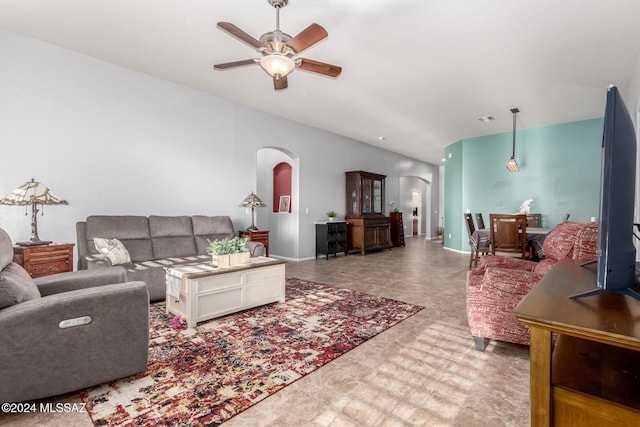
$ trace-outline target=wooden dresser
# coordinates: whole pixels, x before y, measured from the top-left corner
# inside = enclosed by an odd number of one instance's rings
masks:
[[[59,243],[39,246],[14,246],[13,250],[14,254],[13,261],[19,264],[34,278],[59,273],[73,271],[73,250],[74,244],[70,243]]]
[[[572,260],[559,261],[514,309],[513,314],[531,328],[530,370],[531,380],[531,426],[579,426],[583,427],[624,426],[640,426],[640,301],[627,296],[612,294],[586,297],[574,300],[570,296],[596,287],[596,270],[582,267]],[[560,334],[556,342],[552,338],[552,334]]]

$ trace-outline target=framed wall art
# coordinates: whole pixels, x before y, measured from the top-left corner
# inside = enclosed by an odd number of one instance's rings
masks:
[[[290,211],[290,202],[291,196],[289,195],[284,195],[279,197],[279,208],[278,212],[281,213],[289,213]]]

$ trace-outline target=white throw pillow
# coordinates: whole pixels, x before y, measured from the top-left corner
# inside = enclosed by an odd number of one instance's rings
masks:
[[[98,251],[106,256],[110,261],[112,265],[116,265],[130,263],[131,259],[129,253],[122,243],[117,239],[93,238],[94,243]]]

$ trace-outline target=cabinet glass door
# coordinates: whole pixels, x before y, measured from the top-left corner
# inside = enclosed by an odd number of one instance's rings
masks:
[[[377,179],[373,181],[373,212],[377,214],[382,213],[382,181]]]
[[[368,178],[363,178],[362,181],[363,188],[362,190],[362,194],[363,202],[362,200],[363,208],[363,213],[367,214],[372,212],[372,180]]]

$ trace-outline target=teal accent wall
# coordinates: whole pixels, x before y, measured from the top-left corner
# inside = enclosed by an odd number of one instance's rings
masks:
[[[463,141],[459,141],[446,147],[445,152],[445,160],[444,177],[445,186],[444,209],[445,216],[444,223],[444,247],[458,248],[462,222],[449,213],[460,212],[460,218],[464,212],[462,195],[463,191],[463,159],[462,155],[463,151]],[[466,233],[466,227],[462,230]]]
[[[512,132],[464,139],[445,148],[445,248],[469,252],[467,233],[462,214],[468,209],[473,213],[482,212],[486,223],[490,213],[516,213],[525,199],[533,199],[530,211],[542,214],[543,227],[553,227],[560,222],[565,214],[569,213],[572,221],[588,221],[599,214],[602,134],[603,128],[603,118],[516,131],[516,159],[521,172],[509,172],[505,165],[512,152]]]

